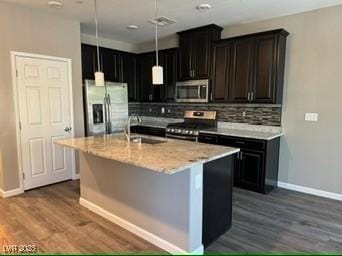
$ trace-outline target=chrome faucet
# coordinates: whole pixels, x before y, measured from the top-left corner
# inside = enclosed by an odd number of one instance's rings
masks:
[[[129,116],[127,125],[124,130],[124,133],[127,140],[129,143],[131,140],[131,122],[132,118],[136,118],[136,121],[139,123],[143,122],[142,121],[141,117],[137,114],[134,113]]]

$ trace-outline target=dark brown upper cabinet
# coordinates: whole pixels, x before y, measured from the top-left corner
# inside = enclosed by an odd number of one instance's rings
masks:
[[[137,75],[137,58],[135,54],[127,53],[123,53],[122,56],[122,82],[127,83],[128,89],[128,99],[131,103],[138,100],[138,96]]]
[[[231,43],[227,41],[223,41],[214,44],[213,57],[214,57],[213,66],[213,82],[211,98],[213,102],[224,102],[228,101],[228,95],[229,91],[228,91],[230,83],[229,78],[230,80],[230,68],[231,62],[230,64],[231,56]]]
[[[221,39],[221,34],[222,28],[218,26],[213,25],[206,26],[181,32],[179,32],[179,50],[178,73],[178,80],[182,81],[186,80],[199,79],[209,79],[210,75],[212,55],[212,51],[213,41]]]
[[[251,97],[253,102],[258,103],[281,103],[282,100],[283,90],[284,68],[285,64],[286,38],[289,33],[283,30],[273,34],[257,36],[255,40],[254,52],[255,50],[253,77],[253,88]]]
[[[128,95],[129,101],[138,101],[137,73],[136,60],[136,54],[128,53],[101,47],[100,48],[100,64],[105,77],[105,81],[112,82],[120,82],[127,83],[128,87]],[[97,63],[97,50],[96,46],[84,44],[81,45],[82,57],[82,76],[84,80],[87,79],[94,80],[94,73],[98,70]]]
[[[95,79],[94,74],[97,70],[97,58],[96,47],[91,45],[82,44],[81,47],[82,70],[82,76],[84,80],[89,79],[89,80],[93,80]]]
[[[110,49],[105,48],[101,48],[100,50],[101,62],[102,70],[105,75],[105,80],[111,82],[122,82],[123,80],[122,74],[123,66],[122,55],[120,52]]]
[[[175,93],[175,86],[177,78],[177,49],[168,49],[159,51],[159,61],[161,66],[163,67],[164,83],[163,85],[152,85],[152,68],[156,63],[155,52],[144,53],[139,55],[139,59],[140,87],[140,101],[145,102],[157,102],[174,101]]]
[[[231,102],[242,103],[250,101],[250,95],[252,83],[253,59],[253,45],[254,41],[251,37],[246,39],[236,40],[232,42],[232,51],[231,80],[229,94]]]
[[[262,103],[281,104],[282,100],[285,58],[286,44],[286,38],[289,34],[286,30],[281,29],[221,40],[214,44],[212,99],[215,102],[250,103]]]
[[[162,100],[169,102],[173,102],[175,99],[175,88],[177,80],[177,49],[170,49],[161,52],[163,56],[164,80],[164,99]]]
[[[139,54],[139,62],[140,83],[139,87],[140,91],[140,101],[145,102],[153,101],[152,88],[152,68],[155,64],[155,54],[152,52],[149,53]]]

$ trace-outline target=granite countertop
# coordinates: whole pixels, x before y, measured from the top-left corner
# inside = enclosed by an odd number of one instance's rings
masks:
[[[210,134],[221,135],[239,137],[244,138],[248,138],[264,140],[271,140],[280,137],[284,135],[283,132],[272,132],[258,131],[237,129],[227,128],[219,128],[221,127],[217,128],[202,130],[199,132]]]
[[[104,136],[56,140],[55,143],[64,146],[69,147],[87,153],[108,159],[113,160],[167,174],[173,174],[187,169],[195,165],[202,164],[222,157],[231,155],[241,151],[235,148],[204,144],[180,140],[169,139],[150,136],[143,136],[141,137],[163,141],[164,143],[155,144],[137,143],[128,143],[122,135],[102,135]]]

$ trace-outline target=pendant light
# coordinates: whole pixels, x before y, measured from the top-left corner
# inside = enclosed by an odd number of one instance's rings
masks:
[[[97,53],[97,70],[95,73],[95,86],[105,86],[104,75],[105,74],[101,71],[100,62],[100,54],[99,47],[98,30],[98,21],[97,4],[97,0],[94,0],[95,14],[95,23],[96,35]]]
[[[158,45],[158,7],[157,0],[155,0],[155,40],[156,58],[156,65],[152,67],[152,75],[153,85],[162,85],[163,83],[163,67],[161,66],[159,66]]]

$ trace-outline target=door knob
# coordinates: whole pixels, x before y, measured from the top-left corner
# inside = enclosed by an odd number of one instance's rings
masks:
[[[65,127],[64,131],[67,132],[69,132],[70,133],[72,129],[72,127]]]

